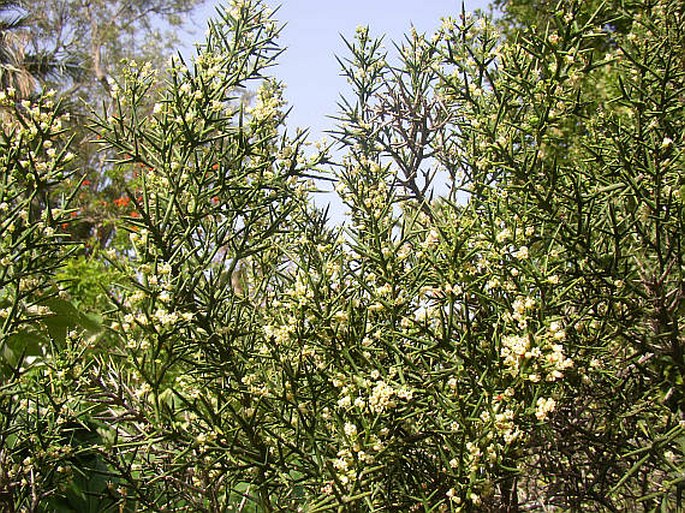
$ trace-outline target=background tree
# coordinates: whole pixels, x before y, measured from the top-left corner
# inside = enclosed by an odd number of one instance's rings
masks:
[[[49,68],[53,73],[41,75],[34,85],[44,89],[55,89],[61,95],[63,107],[71,113],[71,127],[78,154],[85,177],[77,200],[81,210],[79,221],[70,227],[74,238],[87,241],[90,248],[102,247],[112,241],[114,218],[128,212],[123,197],[123,175],[113,175],[105,154],[97,152],[91,142],[92,134],[88,129],[88,116],[91,109],[110,108],[112,88],[117,87],[111,75],[119,75],[123,60],[135,60],[141,63],[150,62],[155,69],[163,69],[174,45],[178,40],[178,32],[190,28],[187,21],[201,0],[79,1],[52,0],[45,2],[22,0],[14,3],[29,22],[32,30],[22,31],[23,44],[26,52],[31,55],[41,56],[39,64],[45,69]]]
[[[16,6],[16,2],[4,1],[0,4],[0,14],[3,18],[0,22],[0,79],[4,89],[11,87],[18,90],[22,96],[28,95],[34,88],[33,78],[26,68],[27,64],[24,58],[24,44],[17,32],[23,27],[23,19],[12,9]]]
[[[32,51],[53,56],[53,60],[78,65],[78,72],[70,77],[62,77],[49,85],[65,92],[67,96],[77,95],[93,104],[98,104],[97,97],[102,98],[102,92],[110,89],[110,70],[117,70],[123,59],[151,60],[155,67],[161,68],[173,44],[177,42],[177,33],[200,0],[137,0],[107,1],[91,0],[34,2],[30,0],[13,2],[22,8],[30,18],[32,30],[27,36],[27,45]]]
[[[39,81],[55,77],[63,69],[47,55],[41,52],[36,53],[29,48],[29,22],[21,7],[21,2],[12,0],[3,0],[0,5],[0,82],[4,88],[15,88],[18,98],[26,98],[36,91]]]

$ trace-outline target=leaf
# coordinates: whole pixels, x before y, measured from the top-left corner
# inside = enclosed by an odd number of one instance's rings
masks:
[[[98,317],[91,314],[84,313],[77,309],[71,302],[58,298],[51,298],[44,303],[53,313],[42,320],[46,326],[49,334],[55,341],[62,343],[65,341],[67,333],[70,329],[80,328],[91,334],[99,332],[102,326],[101,321]]]
[[[14,368],[18,366],[22,357],[32,356],[33,357],[42,355],[41,348],[47,343],[47,335],[39,330],[35,324],[8,337],[2,349],[2,357],[8,365]]]

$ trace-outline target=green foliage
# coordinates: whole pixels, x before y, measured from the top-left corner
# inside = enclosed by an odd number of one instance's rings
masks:
[[[0,162],[0,209],[3,214],[0,230],[0,257],[2,264],[0,275],[0,305],[2,309],[2,347],[7,362],[15,363],[25,350],[35,357],[42,341],[40,333],[45,333],[48,328],[43,321],[51,316],[50,303],[55,303],[56,289],[52,276],[69,252],[69,246],[64,243],[62,227],[70,222],[69,209],[69,197],[55,197],[54,188],[69,175],[68,166],[73,156],[67,149],[59,109],[49,97],[36,104],[28,102],[16,103],[11,88],[8,93],[3,92],[0,98],[3,108],[11,111],[2,119],[3,131],[1,140],[2,158]],[[20,341],[28,339],[32,342],[26,346]]]
[[[33,98],[42,91],[55,90],[60,94],[62,108],[72,115],[64,127],[70,134],[79,174],[64,184],[65,189],[72,190],[80,183],[79,191],[72,203],[79,215],[67,228],[72,239],[84,242],[88,253],[107,247],[120,236],[114,229],[118,216],[129,213],[125,199],[123,179],[111,168],[111,157],[91,142],[93,133],[89,130],[91,110],[111,103],[112,77],[120,75],[123,61],[133,59],[140,63],[149,62],[156,69],[164,68],[178,41],[178,36],[189,29],[188,23],[182,25],[180,16],[190,19],[200,0],[99,0],[77,1],[51,0],[15,0],[0,3],[0,80],[3,85],[15,84],[17,97]]]
[[[61,284],[71,297],[75,307],[95,315],[107,311],[111,306],[109,295],[112,286],[120,280],[121,276],[114,271],[111,266],[107,266],[97,254],[94,255],[73,257],[64,263],[56,277],[57,281]]]
[[[61,289],[54,275],[76,249],[66,242],[65,230],[72,221],[70,206],[73,195],[59,193],[57,189],[62,181],[70,179],[73,156],[68,149],[68,135],[64,130],[65,116],[49,94],[37,103],[16,100],[11,89],[0,94],[3,111],[0,151],[0,209],[3,213],[0,228],[0,351],[0,505],[3,510],[45,511],[56,491],[69,490],[74,475],[86,474],[89,468],[82,463],[88,450],[80,447],[77,441],[81,425],[80,394],[75,382],[90,344],[100,328],[99,324],[82,313],[69,301],[67,292]],[[72,510],[85,511],[83,501]]]
[[[103,153],[115,156],[111,175],[126,180],[113,244],[104,252],[76,258],[60,234],[73,221],[68,201],[80,193],[78,185],[60,200],[49,193],[69,175],[66,143],[44,141],[61,133],[53,116],[31,125],[45,111],[27,105],[6,122],[3,203],[3,308],[6,383],[0,390],[0,502],[7,510],[48,511],[675,511],[682,507],[685,435],[683,338],[680,328],[683,293],[683,119],[685,13],[676,2],[665,1],[593,8],[570,2],[541,9],[537,26],[499,25],[481,15],[446,19],[435,35],[408,34],[391,66],[381,41],[360,27],[340,62],[352,92],[341,101],[336,136],[342,156],[330,166],[326,147],[309,150],[303,133],[287,136],[281,86],[266,75],[278,55],[278,27],[262,1],[237,1],[220,11],[193,63],[174,60],[164,76],[130,60],[113,90],[114,104],[93,121]],[[350,212],[348,225],[333,228],[309,198],[316,176],[331,179]],[[238,96],[249,85],[259,86],[253,105]]]

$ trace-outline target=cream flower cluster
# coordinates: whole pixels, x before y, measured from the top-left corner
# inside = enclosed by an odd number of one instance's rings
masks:
[[[381,414],[397,407],[399,403],[413,400],[413,391],[409,386],[392,384],[380,377],[380,373],[375,369],[370,375],[370,379],[360,378],[349,380],[343,377],[333,379],[333,385],[342,389],[338,401],[338,407],[345,410],[353,407],[363,412],[367,411],[373,414]]]
[[[259,88],[257,92],[255,105],[248,110],[252,118],[252,122],[255,127],[268,125],[275,129],[280,121],[282,114],[282,110],[285,105],[285,101],[283,95],[283,87],[274,81],[265,81]]]
[[[541,422],[547,419],[548,415],[555,410],[556,405],[556,401],[552,398],[545,398],[541,397],[536,401],[535,417]]]
[[[542,345],[532,345],[536,338],[529,334],[522,335],[509,335],[502,337],[501,342],[500,356],[502,357],[502,362],[512,376],[519,376],[524,369],[527,374],[521,377],[531,382],[539,382],[543,374],[547,382],[556,381],[564,377],[564,372],[574,365],[573,360],[565,355],[565,351],[563,345],[559,343],[550,343],[543,339]]]

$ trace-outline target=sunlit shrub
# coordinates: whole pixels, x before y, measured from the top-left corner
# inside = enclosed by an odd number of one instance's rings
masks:
[[[682,501],[683,451],[682,249],[683,13],[673,2],[633,5],[630,11],[586,10],[572,2],[544,15],[546,26],[502,32],[488,17],[463,13],[429,36],[412,32],[391,56],[366,28],[359,28],[340,64],[351,86],[338,114],[336,162],[324,147],[309,148],[303,133],[287,136],[282,86],[266,75],[278,54],[278,27],[263,2],[239,1],[222,11],[191,65],[175,59],[164,73],[130,62],[114,91],[114,104],[94,121],[97,140],[122,170],[136,169],[124,195],[117,239],[94,269],[117,280],[94,295],[98,272],[78,274],[79,260],[65,265],[59,227],[71,219],[67,201],[39,196],[34,183],[59,183],[70,159],[60,143],[45,144],[47,127],[32,134],[25,114],[16,114],[5,133],[6,146],[4,203],[27,237],[3,223],[3,247],[9,258],[2,298],[8,384],[3,390],[0,460],[1,499],[12,508],[147,511],[557,511],[676,510]],[[333,227],[311,201],[312,178],[332,180],[350,215],[345,226]],[[13,335],[35,308],[39,345]],[[73,307],[101,308],[102,325]],[[243,88],[257,90],[253,102],[244,101]]]

